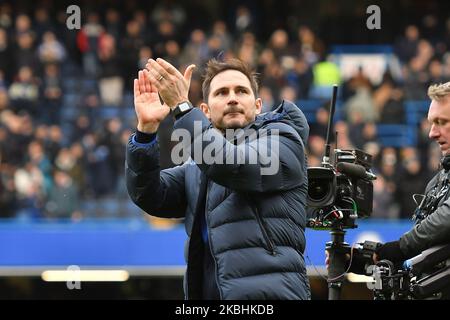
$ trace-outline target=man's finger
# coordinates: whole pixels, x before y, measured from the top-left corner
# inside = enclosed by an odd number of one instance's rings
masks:
[[[186,69],[184,73],[184,78],[187,82],[188,83],[188,87],[190,87],[191,77],[192,79],[193,72],[196,66],[194,64],[190,64]]]
[[[153,88],[156,88],[156,92],[157,91],[161,90],[161,83],[157,80],[155,75],[156,71],[153,71],[153,69],[148,72],[148,77],[150,81],[152,84]]]
[[[150,67],[151,67],[149,71],[153,72],[153,73],[158,81],[164,80],[161,77],[161,76],[166,79],[169,79],[170,75],[166,70],[165,67],[162,66],[154,60],[153,59],[149,59]]]
[[[161,87],[162,86],[158,83],[165,79],[169,79],[170,75],[165,69],[152,59],[149,59],[145,67],[153,76],[151,79],[152,79],[152,84],[153,88],[157,88],[159,91]],[[177,71],[178,74],[176,76],[182,77],[182,75]],[[162,76],[163,78],[160,77]]]
[[[375,263],[379,262],[378,261],[378,256],[375,252],[372,257],[372,259],[374,262]]]
[[[141,94],[144,93],[145,93],[145,84],[143,71],[139,71],[138,74],[139,90]]]
[[[140,94],[139,86],[138,81],[138,79],[134,79],[134,98],[137,98]]]
[[[152,92],[151,81],[149,80],[148,73],[149,73],[148,70],[144,69],[143,71],[144,75],[144,80],[145,84],[146,92],[150,93]]]
[[[147,77],[150,88],[150,92],[155,93],[158,91],[156,87],[153,83],[150,78],[150,75],[147,69]]]
[[[168,62],[161,58],[157,58],[156,61],[160,66],[161,66],[170,74],[178,76],[181,76],[181,73],[172,65]]]

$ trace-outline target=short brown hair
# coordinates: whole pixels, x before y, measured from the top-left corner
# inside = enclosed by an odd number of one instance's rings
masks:
[[[223,62],[213,59],[208,61],[205,72],[202,87],[203,98],[206,103],[210,92],[210,85],[213,78],[220,73],[229,70],[234,70],[238,71],[242,73],[249,79],[253,93],[257,98],[258,86],[257,79],[257,75],[247,64],[242,61],[234,58]]]
[[[431,85],[428,89],[428,95],[430,99],[438,101],[444,98],[448,95],[450,95],[450,82],[446,82],[446,83],[437,85],[439,84]]]

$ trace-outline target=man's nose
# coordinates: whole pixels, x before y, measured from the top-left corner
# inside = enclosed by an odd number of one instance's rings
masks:
[[[234,91],[230,91],[228,98],[228,104],[236,104],[238,103],[236,93],[235,95]]]
[[[432,124],[430,129],[429,136],[430,139],[435,139],[439,137],[439,131],[434,124]]]

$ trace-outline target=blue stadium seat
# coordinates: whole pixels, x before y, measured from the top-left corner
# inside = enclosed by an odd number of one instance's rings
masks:
[[[67,94],[76,93],[79,89],[80,84],[80,80],[77,78],[72,77],[62,78],[62,87],[65,93]]]
[[[122,110],[122,120],[127,123],[135,123],[133,122],[137,119],[134,107],[126,106],[125,109]]]
[[[97,201],[98,207],[99,212],[101,213],[102,217],[109,218],[116,218],[120,216],[119,200],[115,198],[117,197],[105,197],[107,198],[100,199]]]
[[[319,108],[322,107],[329,111],[330,104],[330,100],[318,99],[310,99],[306,100],[300,100],[296,101],[296,104],[305,115],[309,123],[316,123],[316,113]],[[336,121],[343,120],[344,118],[343,107],[343,103],[340,99],[336,103],[336,107],[335,114],[333,120]]]
[[[318,109],[324,105],[325,101],[317,99],[312,99],[308,100],[299,100],[295,103],[299,108],[305,115],[309,123],[310,122],[315,122],[316,120],[316,113]]]
[[[344,102],[341,100],[337,100],[336,103],[336,107],[334,117],[334,122],[343,120],[344,122],[346,118],[344,110]],[[327,109],[328,111],[329,109],[329,104],[328,102]]]
[[[145,215],[141,209],[129,199],[125,199],[123,200],[119,200],[119,205],[120,215],[121,217],[136,218],[143,218],[146,216]]]
[[[417,130],[416,126],[410,125],[384,124],[377,124],[377,138],[380,143],[384,146],[388,147],[397,147],[416,146],[417,142]]]
[[[90,199],[82,201],[81,207],[84,213],[86,218],[118,218],[121,214],[120,201],[114,196],[109,196],[104,198],[96,199]]]
[[[377,53],[392,54],[394,50],[392,45],[332,45],[331,48],[330,52],[334,54],[338,54],[349,53],[356,54],[365,53],[363,54],[372,53]]]
[[[133,108],[134,104],[134,97],[132,93],[125,93],[123,97],[123,100],[122,105],[126,108]]]
[[[332,86],[323,86],[313,85],[310,90],[309,95],[310,98],[315,99],[331,99],[332,93]]]
[[[88,199],[81,201],[80,205],[85,217],[90,218],[92,218],[96,216],[97,207],[97,203],[95,199]]]
[[[86,79],[82,80],[82,89],[83,93],[98,93],[98,89],[97,80],[93,79]]]
[[[82,75],[82,69],[78,66],[76,62],[72,61],[71,59],[67,59],[61,66],[61,72],[62,78],[67,78],[72,76],[78,76]]]
[[[99,113],[99,116],[103,119],[110,119],[115,117],[119,117],[121,112],[121,108],[116,106],[102,106],[98,109]]]
[[[81,95],[77,93],[65,93],[63,96],[63,107],[66,108],[74,108],[78,107],[81,101]]]
[[[406,120],[407,124],[415,125],[419,124],[422,120],[422,119],[427,118],[428,111],[430,103],[430,102],[426,100],[422,100],[416,101],[408,100],[410,101],[405,101],[404,104],[406,115]]]
[[[80,109],[75,107],[68,107],[64,106],[61,110],[61,117],[63,122],[69,122],[74,120],[78,117],[80,113]]]

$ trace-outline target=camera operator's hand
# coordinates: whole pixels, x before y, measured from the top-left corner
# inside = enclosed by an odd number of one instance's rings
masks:
[[[146,65],[146,67],[150,73],[150,79],[152,83],[157,89],[163,100],[170,108],[174,108],[178,104],[185,101],[188,101],[188,96],[191,79],[195,65],[188,65],[183,76],[176,68],[166,61],[160,58],[156,60],[150,59]]]
[[[364,256],[356,254],[356,250],[353,250],[353,258],[349,253],[345,254],[346,267],[345,265],[345,267],[346,271],[358,274],[365,274],[365,269],[367,261],[367,260]],[[326,250],[325,253],[326,257],[325,260],[326,268],[329,269],[330,262],[330,258],[328,250]],[[351,263],[351,265],[348,264]]]
[[[401,250],[400,247],[399,241],[391,241],[393,242],[388,242],[379,247],[376,251],[374,255],[373,259],[375,263],[381,260],[388,260],[394,263],[402,262],[402,261],[406,260],[406,257]]]
[[[329,268],[330,260],[329,251],[327,250],[325,250],[325,264],[327,269]],[[349,262],[350,258],[350,254],[346,254],[345,256],[346,262]]]
[[[329,258],[329,254],[328,250],[325,250],[325,263],[327,270],[329,267],[329,262],[330,264]]]
[[[166,105],[162,105],[159,98],[158,93],[155,86],[153,86],[149,79],[149,74],[148,70],[138,71],[138,79],[134,79],[134,105],[138,120],[137,130],[146,133],[155,133],[157,130],[161,121],[169,114],[170,108]]]

